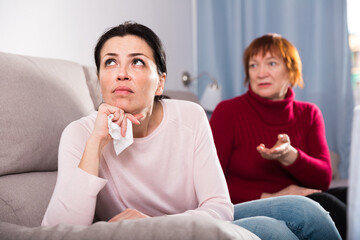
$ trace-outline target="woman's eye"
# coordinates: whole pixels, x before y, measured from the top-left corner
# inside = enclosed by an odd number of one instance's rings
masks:
[[[105,61],[105,66],[112,66],[116,64],[115,60],[113,59],[109,59]]]
[[[143,60],[139,59],[134,59],[133,61],[133,65],[140,66],[144,66],[145,64]]]
[[[272,61],[268,63],[270,64],[268,65],[272,66],[276,66],[278,64],[274,61]]]
[[[250,63],[249,66],[249,68],[255,68],[257,65],[254,63]]]

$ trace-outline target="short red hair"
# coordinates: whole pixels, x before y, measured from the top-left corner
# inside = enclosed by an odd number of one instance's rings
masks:
[[[302,88],[304,84],[302,76],[302,63],[298,52],[295,46],[290,43],[289,41],[278,34],[267,34],[255,39],[254,39],[246,49],[243,55],[243,61],[245,72],[245,78],[244,83],[247,84],[249,83],[249,64],[250,58],[260,53],[262,53],[264,57],[269,51],[273,55],[277,55],[282,57],[289,72],[289,75],[291,87],[293,87],[297,85]]]

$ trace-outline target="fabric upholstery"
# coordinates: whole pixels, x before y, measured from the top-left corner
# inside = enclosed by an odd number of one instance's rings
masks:
[[[191,101],[199,104],[199,100],[195,94],[191,92],[187,91],[179,91],[169,90],[165,90],[163,94],[171,98],[171,99],[175,99]]]
[[[55,185],[57,172],[31,172],[33,173],[28,173],[8,175],[0,177],[0,221],[2,221],[30,227],[40,226],[42,219],[47,207]]]
[[[64,239],[69,240],[79,240],[98,239],[107,240],[111,239],[142,240],[189,240],[193,239],[220,240],[230,239],[247,240],[256,240],[260,239],[250,232],[243,228],[225,221],[221,221],[206,217],[200,216],[174,216],[172,217],[160,217],[145,219],[128,220],[114,223],[100,222],[96,223],[89,227],[76,225],[57,225],[53,227],[43,227],[31,228],[21,227],[6,223],[0,223],[0,239],[7,240],[34,240],[43,239],[60,240]]]
[[[102,97],[100,85],[97,75],[95,67],[90,67],[84,66],[83,69],[85,74],[87,85],[89,89],[90,95],[92,99],[94,106],[95,109],[97,110],[99,106],[102,102]]]
[[[37,58],[4,53],[0,53],[0,108],[2,112],[0,116],[0,175],[30,171],[49,171],[57,169],[57,151],[61,133],[63,129],[68,123],[89,113],[94,109],[87,85],[82,67],[75,63],[61,60]]]

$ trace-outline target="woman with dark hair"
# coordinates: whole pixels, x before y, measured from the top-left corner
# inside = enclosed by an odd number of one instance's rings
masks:
[[[100,105],[98,111],[71,123],[67,126],[62,135],[59,148],[59,162],[57,183],[42,225],[53,225],[58,223],[91,224],[95,215],[102,220],[118,221],[122,219],[141,218],[182,213],[206,215],[225,220],[233,220],[233,207],[228,194],[226,183],[219,164],[209,125],[203,109],[195,103],[180,100],[166,99],[159,100],[163,92],[166,76],[166,56],[159,38],[152,30],[141,24],[127,22],[105,32],[100,38],[95,48],[95,61],[104,104]],[[128,146],[124,143],[119,144],[124,150],[118,153],[110,132],[111,124],[119,125],[123,139],[132,140],[132,144]]]
[[[330,214],[344,239],[346,235],[346,196],[347,188],[328,189],[332,175],[330,156],[325,134],[325,125],[320,109],[314,104],[296,101],[294,92],[292,88],[296,86],[303,87],[302,68],[301,60],[297,50],[289,41],[277,34],[267,34],[252,41],[245,51],[243,57],[245,73],[245,84],[249,86],[247,93],[229,100],[225,100],[218,105],[212,115],[210,122],[218,155],[226,178],[232,202],[239,203],[257,199],[288,195],[299,195],[306,196],[320,203]]]
[[[234,217],[234,207],[230,200],[226,182],[219,163],[209,124],[204,110],[198,105],[191,102],[169,99],[156,99],[162,94],[166,78],[166,60],[160,39],[149,28],[137,23],[127,22],[107,31],[100,39],[95,49],[95,59],[104,102],[100,106],[98,111],[69,124],[62,134],[59,149],[58,177],[55,189],[42,223],[44,225],[54,225],[59,223],[88,225],[92,223],[95,213],[98,219],[112,222],[126,219],[145,218],[157,216],[182,214],[189,215],[202,215],[222,220],[231,221]],[[280,220],[255,215],[240,219],[234,223],[247,228],[260,236],[283,237],[287,239],[296,239],[296,233],[307,237],[326,236],[337,236],[337,231],[328,215],[318,206],[301,198],[291,197],[284,197],[275,202],[283,204],[275,208],[280,209],[276,215]],[[249,214],[263,204],[270,205],[274,202],[270,199],[251,204],[246,208]],[[283,208],[290,209],[283,221]],[[121,137],[113,135],[116,128]],[[313,227],[320,229],[314,233]],[[289,222],[294,229],[290,231]],[[296,210],[293,206],[302,206]],[[263,229],[256,224],[267,227]]]

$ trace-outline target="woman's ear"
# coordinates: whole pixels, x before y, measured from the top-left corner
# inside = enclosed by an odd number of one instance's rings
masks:
[[[165,82],[166,80],[166,73],[162,73],[162,74],[159,79],[158,85],[156,90],[155,95],[159,96],[163,94]]]

